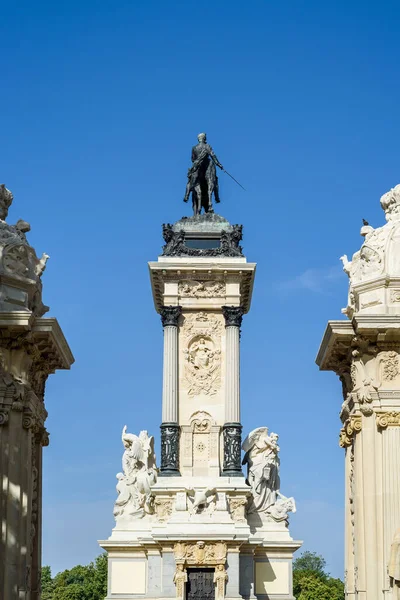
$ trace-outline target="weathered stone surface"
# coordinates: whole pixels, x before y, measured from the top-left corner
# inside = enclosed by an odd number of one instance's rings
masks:
[[[321,369],[334,371],[340,378],[343,397],[340,415],[342,423],[338,440],[345,453],[345,543],[346,593],[348,598],[355,598],[361,590],[366,600],[383,600],[394,596],[400,583],[400,577],[394,577],[391,565],[387,576],[387,568],[391,560],[391,548],[398,543],[396,531],[400,522],[400,492],[397,475],[400,467],[400,283],[400,185],[382,196],[381,203],[388,223],[375,229],[365,221],[361,230],[364,241],[359,251],[354,254],[350,262],[344,254],[342,260],[350,281],[347,307],[343,311],[351,321],[329,321],[317,358],[317,363]]]
[[[277,448],[273,458],[267,456],[270,445],[260,449],[261,469],[276,466],[275,477],[262,481],[262,473],[257,473],[257,452],[250,443],[247,462],[253,486],[247,485],[243,477],[241,458],[240,389],[240,328],[243,314],[249,311],[255,265],[247,262],[240,249],[241,228],[232,226],[218,214],[184,219],[164,229],[166,243],[163,256],[149,266],[156,309],[162,317],[164,328],[164,353],[161,440],[161,468],[158,479],[151,487],[153,512],[146,512],[140,519],[128,518],[117,525],[110,538],[100,543],[109,553],[109,562],[128,556],[143,559],[155,548],[162,553],[163,567],[155,582],[149,583],[144,595],[147,599],[176,597],[182,600],[187,596],[185,586],[191,584],[187,569],[205,567],[215,569],[209,581],[214,582],[216,598],[241,598],[239,584],[254,591],[256,585],[285,599],[292,600],[290,579],[292,554],[302,544],[291,538],[288,528],[288,513],[295,510],[294,500],[279,494],[278,448],[272,434],[268,438]],[[276,558],[276,571],[265,574],[263,570],[257,582],[254,578],[255,553],[259,562]],[[263,501],[254,501],[253,494],[261,481]],[[203,242],[217,245],[212,248],[192,247]],[[107,600],[113,600],[110,591]]]
[[[30,229],[29,224],[20,220],[14,227],[4,222],[13,196],[4,186],[0,186],[0,274],[0,452],[0,480],[2,484],[0,508],[0,520],[2,524],[2,535],[0,541],[0,598],[35,600],[40,598],[42,503],[42,447],[49,445],[49,435],[45,426],[47,412],[44,402],[45,383],[49,375],[59,369],[69,369],[73,361],[73,357],[56,319],[41,317],[49,309],[42,304],[42,285],[40,277],[45,267],[47,255],[38,260],[34,250],[27,241],[25,234]]]

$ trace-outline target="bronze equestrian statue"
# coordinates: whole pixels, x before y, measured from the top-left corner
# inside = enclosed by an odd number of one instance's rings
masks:
[[[219,194],[218,181],[216,170],[216,166],[224,170],[213,150],[207,142],[206,134],[201,132],[198,136],[198,144],[192,148],[192,156],[191,154],[192,165],[188,171],[188,180],[185,193],[184,202],[188,202],[190,193],[192,193],[192,202],[194,215],[200,215],[202,207],[205,213],[213,213],[212,196],[214,194],[216,204],[220,202]]]

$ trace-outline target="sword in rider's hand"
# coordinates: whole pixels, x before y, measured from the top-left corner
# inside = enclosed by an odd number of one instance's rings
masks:
[[[245,191],[246,191],[244,187],[228,172],[222,167],[222,171],[224,172],[232,179]]]

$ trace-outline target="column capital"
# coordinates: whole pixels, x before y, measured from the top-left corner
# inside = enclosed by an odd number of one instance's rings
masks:
[[[165,306],[161,308],[160,313],[162,324],[163,327],[168,326],[173,326],[178,327],[178,320],[182,312],[182,306]]]
[[[222,312],[225,319],[225,327],[234,326],[240,328],[242,323],[242,319],[244,312],[243,307],[239,306],[222,306]]]

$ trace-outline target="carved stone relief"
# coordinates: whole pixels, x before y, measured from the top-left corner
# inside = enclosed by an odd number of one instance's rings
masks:
[[[9,273],[14,273],[19,275],[24,276],[29,272],[29,261],[27,249],[24,245],[6,247],[3,254],[3,265],[5,270]]]
[[[221,319],[217,318],[214,314],[206,312],[199,312],[197,313],[186,313],[184,316],[184,322],[182,328],[182,333],[185,340],[187,340],[193,336],[198,335],[205,335],[211,337],[219,337],[223,330],[223,326]]]
[[[164,498],[156,497],[154,502],[157,520],[161,522],[164,522],[168,520],[172,513],[173,507],[173,502],[174,502],[172,498]]]
[[[216,425],[210,414],[204,411],[197,411],[189,418],[189,424],[182,426],[182,467],[191,470],[187,474],[208,476],[213,470],[215,475],[219,474],[219,437],[220,427]]]
[[[215,565],[220,564],[225,565],[227,553],[227,546],[225,542],[214,542],[206,543],[203,541],[198,541],[197,543],[187,542],[179,542],[174,545],[174,555],[177,564],[196,565]]]
[[[183,384],[187,387],[189,397],[197,396],[201,394],[210,395],[215,395],[221,384],[221,342],[222,322],[214,315],[203,312],[185,315],[184,322],[182,327],[184,366]]]
[[[203,298],[224,297],[226,294],[226,284],[222,282],[205,281],[184,280],[180,282],[179,281],[178,292],[181,297],[198,298]]]
[[[383,367],[383,379],[387,381],[393,381],[399,374],[399,357],[396,351],[391,350],[385,353],[385,355],[382,359]]]
[[[188,387],[188,395],[192,397],[203,393],[206,395],[215,395],[220,386],[221,368],[221,352],[210,337],[201,335],[195,337],[189,342],[188,347],[184,349],[185,365],[185,377]]]
[[[246,523],[246,512],[247,498],[229,498],[229,507],[230,511],[233,521],[241,523]]]

